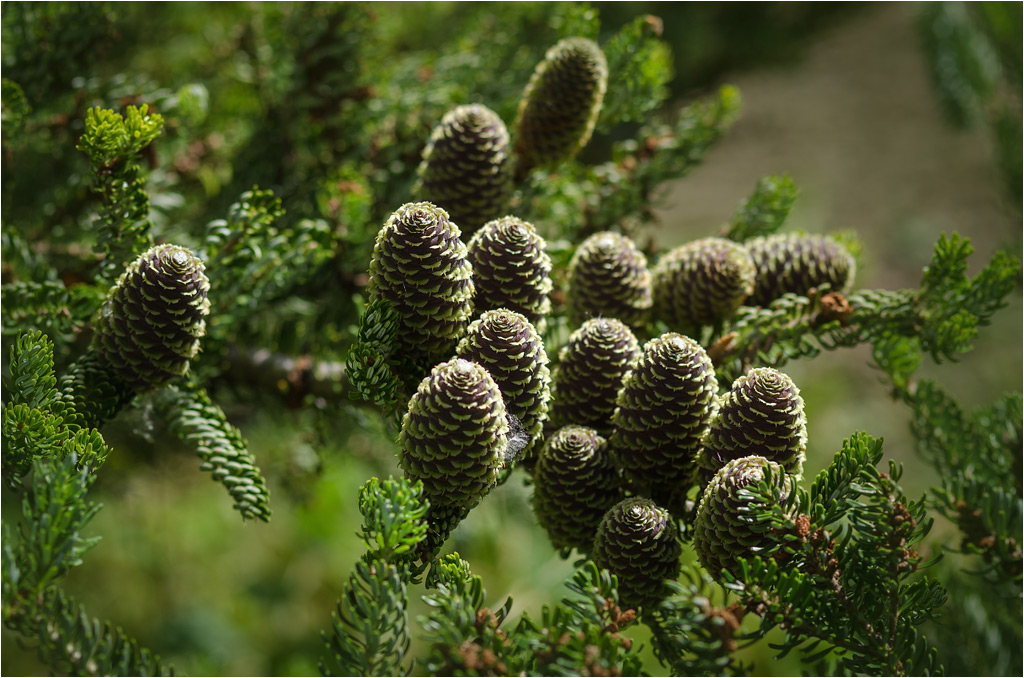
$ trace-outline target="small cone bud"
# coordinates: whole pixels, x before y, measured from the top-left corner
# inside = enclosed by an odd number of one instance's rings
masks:
[[[685,332],[694,332],[702,326],[730,317],[754,289],[755,270],[749,254],[743,246],[722,238],[706,238],[685,244],[667,253],[658,263],[653,272],[653,284],[657,316],[673,328]]]
[[[805,295],[815,288],[827,283],[833,292],[845,293],[852,284],[856,266],[854,258],[844,246],[834,239],[820,235],[779,234],[751,239],[746,245],[756,268],[756,286],[746,304],[751,305],[766,306],[786,293]]]
[[[476,295],[474,299],[476,313],[503,308],[520,313],[526,317],[542,335],[545,329],[546,319],[551,309],[550,295],[552,288],[551,272],[552,264],[546,250],[546,243],[532,224],[512,216],[508,216],[487,222],[468,242],[468,256],[472,266]]]
[[[97,353],[130,387],[140,391],[159,387],[186,373],[191,359],[198,353],[201,338],[205,333],[205,319],[210,307],[207,297],[209,282],[204,271],[204,264],[188,249],[171,245],[160,245],[150,249],[133,262],[108,293],[95,326],[96,334],[92,345]]]
[[[405,204],[391,215],[377,236],[370,266],[369,302],[385,299],[397,314],[399,321],[398,350],[414,358],[442,360],[450,356],[471,320],[473,290],[472,271],[466,256],[466,247],[460,239],[459,227],[449,221],[447,212],[428,202]]]
[[[629,498],[612,507],[604,516],[596,532],[592,556],[598,567],[607,569],[617,577],[620,606],[634,608],[655,603],[666,595],[665,579],[676,579],[679,573],[681,549],[677,536],[677,528],[669,513],[647,498]]]
[[[577,325],[592,317],[610,317],[619,319],[634,329],[642,328],[646,324],[652,304],[652,281],[645,257],[628,237],[612,232],[602,232],[589,237],[577,249],[570,263],[568,279],[567,312],[571,323]]]
[[[468,237],[485,223],[498,217],[505,211],[512,189],[512,165],[509,154],[509,134],[503,121],[491,110],[484,105],[474,104],[456,107],[447,113],[433,131],[418,169],[419,181],[413,192],[419,199],[427,200],[447,210],[451,220],[461,228],[464,237]]]
[[[770,550],[776,543],[763,526],[757,524],[754,515],[757,510],[770,508],[740,496],[740,490],[768,479],[774,484],[778,501],[784,500],[792,490],[792,480],[779,465],[758,456],[749,456],[730,461],[717,472],[702,494],[694,526],[694,548],[701,563],[714,578],[719,579],[724,568],[728,569],[737,557],[751,558]]]
[[[622,322],[613,318],[596,318],[587,321],[569,337],[567,344],[560,351],[558,365],[553,376],[552,402],[550,418],[551,425],[557,428],[573,424],[595,428],[603,435],[609,435],[617,396],[624,377],[640,353],[640,346],[632,331]]]

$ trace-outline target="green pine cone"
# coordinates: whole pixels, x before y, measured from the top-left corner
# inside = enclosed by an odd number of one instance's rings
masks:
[[[551,307],[549,296],[553,285],[550,277],[552,262],[546,251],[546,243],[532,224],[511,215],[488,222],[472,236],[468,244],[468,257],[471,263],[476,291],[474,306],[476,312],[505,308],[522,314],[532,323],[539,333],[543,334]]]
[[[562,40],[548,50],[544,59],[538,64],[520,101],[516,126],[515,151],[521,162],[518,172],[521,176],[532,167],[553,167],[574,156],[589,141],[601,109],[607,85],[608,72],[606,58],[598,45],[586,38],[573,37]]]
[[[679,575],[681,548],[678,539],[678,531],[670,514],[649,499],[634,497],[622,501],[609,509],[600,522],[595,536],[592,557],[595,564],[617,576],[620,605],[624,608],[634,608],[655,603],[667,594],[666,580],[675,578]]]
[[[779,464],[789,474],[797,477],[801,475],[806,449],[806,419],[803,400],[791,378],[772,368],[756,368],[734,381],[730,391],[719,400],[719,407],[705,435],[698,460],[705,483],[727,462],[743,457],[755,455]]]
[[[377,235],[370,266],[369,302],[385,299],[398,315],[397,351],[413,359],[443,360],[450,356],[471,320],[474,287],[466,247],[461,240],[458,226],[449,221],[447,212],[427,202],[405,204],[393,213]]]
[[[559,352],[559,361],[553,375],[551,412],[549,418],[551,426],[558,428],[573,424],[594,428],[607,437],[611,431],[611,419],[622,380],[641,351],[639,343],[631,330],[622,321],[612,318],[596,318],[587,321],[569,337],[568,342]]]
[[[624,378],[612,420],[615,430],[611,438],[611,444],[616,460],[627,476],[640,487],[650,488],[658,500],[665,501],[685,489],[695,470],[699,444],[713,413],[717,384],[712,364],[702,347],[694,340],[676,333],[668,333],[647,343],[634,367]]]
[[[210,306],[207,296],[209,285],[202,261],[186,248],[170,245],[159,245],[148,250],[132,263],[109,292],[95,325],[94,349],[131,388],[141,391],[159,387],[186,373],[191,359],[198,353],[200,340],[205,333],[205,319]]]
[[[567,313],[571,324],[578,325],[592,317],[610,317],[619,319],[634,329],[639,329],[646,325],[652,304],[652,281],[645,256],[628,237],[612,232],[602,232],[590,236],[577,249],[569,265],[567,300]]]
[[[475,505],[493,487],[504,464],[509,429],[501,391],[486,369],[476,363],[456,358],[434,367],[430,375],[422,380],[417,391],[410,400],[399,435],[399,463],[410,481],[422,480],[424,487],[424,495],[435,508],[468,509]]]
[[[71,365],[61,379],[59,388],[61,400],[70,405],[82,418],[82,426],[88,428],[99,428],[112,419],[126,406],[130,403],[136,394],[135,390],[119,376],[95,350],[89,350]]]
[[[512,190],[512,165],[509,155],[509,134],[503,121],[490,109],[482,105],[462,105],[449,111],[434,129],[423,154],[423,158],[418,170],[419,179],[413,193],[419,199],[429,200],[448,211],[451,220],[459,226],[464,236],[468,237],[485,223],[500,216],[506,209]]]
[[[828,284],[833,292],[846,293],[852,284],[856,266],[854,258],[844,246],[832,238],[821,235],[779,234],[751,239],[746,245],[756,268],[756,284],[753,292],[747,301],[748,305],[766,306],[787,292],[804,295],[823,284]]]
[[[523,458],[529,458],[535,443],[541,436],[548,409],[551,382],[547,356],[541,337],[523,315],[506,309],[485,312],[471,324],[456,350],[457,357],[477,363],[486,369],[500,389],[507,414],[516,416],[530,441],[520,453]]]
[[[533,509],[539,523],[547,532],[554,546],[565,551],[574,548],[584,555],[591,550],[596,530],[605,512],[622,499],[623,492],[619,480],[619,475],[608,450],[607,441],[591,428],[576,426],[567,426],[556,431],[545,443],[539,455],[534,475]]]
[[[701,563],[714,578],[720,578],[723,569],[728,569],[736,557],[752,558],[772,548],[777,543],[754,521],[753,512],[761,508],[768,509],[740,496],[739,490],[770,478],[777,491],[776,497],[781,503],[793,489],[793,481],[781,466],[760,456],[749,456],[730,461],[717,472],[702,494],[694,526],[694,548]]]
[[[730,317],[754,289],[755,271],[750,255],[742,245],[722,238],[703,238],[675,248],[660,259],[653,272],[653,283],[656,314],[672,328],[685,332],[695,332],[702,326]]]

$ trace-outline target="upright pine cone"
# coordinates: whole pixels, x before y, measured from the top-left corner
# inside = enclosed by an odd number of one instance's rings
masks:
[[[755,368],[733,382],[730,392],[720,398],[718,410],[705,435],[698,459],[705,482],[729,461],[751,455],[761,456],[780,465],[787,473],[799,477],[805,457],[807,436],[804,403],[798,389],[790,377],[772,368]]]
[[[472,265],[476,293],[474,307],[476,312],[505,308],[522,314],[533,324],[539,333],[543,333],[551,306],[549,296],[552,289],[551,273],[552,263],[546,251],[546,243],[532,224],[511,215],[488,222],[472,236],[468,244],[468,257]]]
[[[685,332],[691,332],[732,315],[754,289],[755,270],[749,254],[743,246],[722,238],[704,238],[677,247],[661,258],[653,272],[654,297],[657,316],[673,328]]]
[[[580,244],[570,262],[568,276],[567,311],[570,322],[576,326],[591,317],[610,317],[618,319],[637,330],[646,324],[652,303],[652,281],[645,256],[628,237],[612,232],[603,232],[592,235]]]
[[[540,438],[547,415],[551,381],[548,366],[548,358],[541,338],[526,318],[520,314],[504,309],[485,312],[469,326],[466,334],[457,347],[456,356],[474,362],[486,368],[500,389],[507,413],[518,418],[529,440],[521,454],[529,458],[534,442]]]
[[[109,292],[96,322],[93,346],[100,357],[132,388],[141,391],[159,387],[186,373],[191,359],[198,353],[200,339],[205,333],[205,319],[210,307],[207,297],[209,286],[202,261],[186,248],[170,245],[158,245],[145,252],[131,264]]]
[[[650,487],[656,499],[668,502],[672,496],[685,491],[696,467],[696,458],[701,438],[713,413],[717,384],[712,364],[702,347],[694,340],[676,333],[668,333],[647,343],[633,369],[625,376],[612,420],[615,430],[611,438],[611,447],[620,467],[641,488]]]
[[[369,301],[383,299],[389,302],[399,317],[398,350],[413,357],[440,360],[450,355],[470,322],[474,287],[466,247],[461,240],[458,226],[449,221],[447,212],[427,202],[405,204],[392,214],[377,235],[370,266]]]
[[[439,515],[453,512],[457,516],[475,505],[493,486],[504,463],[509,428],[500,389],[485,368],[467,360],[456,358],[434,367],[430,375],[423,379],[410,401],[399,435],[399,464],[410,481],[422,480],[425,495]]]
[[[467,237],[486,222],[498,217],[505,211],[512,189],[512,165],[509,155],[509,135],[504,123],[495,112],[483,105],[474,104],[456,107],[448,112],[434,129],[425,150],[418,171],[419,180],[413,192],[418,199],[428,200],[447,210],[452,221],[457,224]]]
[[[805,295],[812,289],[827,283],[832,292],[845,293],[852,284],[856,268],[854,258],[842,244],[830,237],[818,235],[778,234],[749,240],[746,245],[756,268],[756,284],[747,304],[751,305],[766,306],[787,292]]]
[[[594,428],[606,436],[611,432],[611,419],[622,380],[640,353],[639,342],[629,328],[622,321],[612,318],[595,318],[585,322],[581,327],[571,334],[566,345],[559,351],[559,362],[553,376],[552,399],[550,422],[552,426],[558,428],[572,424]]]
[[[606,439],[600,436],[594,429],[580,426],[567,426],[556,431],[545,443],[539,455],[534,475],[533,507],[539,523],[544,527],[556,548],[567,550],[575,548],[584,555],[591,550],[596,530],[604,514],[622,499],[623,492],[619,481],[619,475],[611,458]]]
[[[620,606],[633,608],[655,603],[666,595],[665,579],[676,579],[679,573],[681,549],[675,524],[669,513],[649,499],[636,497],[626,499],[612,507],[602,519],[595,535],[592,557],[595,564],[617,576]]]
[[[702,494],[694,526],[694,548],[702,565],[716,578],[720,578],[723,569],[728,569],[736,557],[751,558],[768,550],[776,544],[769,534],[754,521],[753,511],[770,508],[740,497],[739,491],[769,478],[773,484],[776,501],[782,502],[792,490],[792,480],[779,465],[760,456],[748,456],[730,461],[717,472]]]
[[[561,40],[548,51],[535,70],[520,102],[516,126],[515,152],[519,157],[520,166],[517,171],[521,176],[534,167],[552,167],[572,157],[589,141],[600,112],[607,86],[608,70],[605,56],[597,44],[585,38],[574,37]]]

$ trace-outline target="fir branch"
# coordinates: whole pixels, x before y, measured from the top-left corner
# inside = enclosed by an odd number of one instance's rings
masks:
[[[604,132],[616,124],[643,119],[662,104],[669,95],[668,84],[673,77],[672,56],[670,48],[661,39],[663,25],[660,18],[650,15],[642,15],[620,28],[602,47],[607,59],[609,75],[608,88],[596,127],[596,132]]]
[[[359,504],[363,519],[361,535],[369,550],[367,558],[395,563],[410,561],[415,554],[418,544],[426,538],[427,532],[426,516],[428,505],[423,496],[423,486],[421,482],[411,483],[406,479],[396,480],[392,478],[381,482],[378,478],[372,478],[360,488]]]
[[[760,178],[753,193],[745,198],[733,216],[723,236],[737,242],[743,242],[756,237],[770,235],[778,231],[783,225],[796,199],[798,190],[791,177],[787,175],[771,175]]]
[[[370,303],[360,318],[357,340],[350,348],[345,367],[345,373],[352,388],[348,396],[353,400],[367,400],[389,412],[405,401],[404,379],[401,373],[401,362],[396,353],[399,320],[398,315],[387,300],[377,299]]]
[[[56,339],[64,346],[68,344],[85,329],[89,321],[102,303],[104,296],[100,288],[90,285],[78,285],[68,288],[61,281],[31,282],[20,281],[3,285],[0,295],[4,319],[2,333],[6,335],[37,329]]]
[[[205,389],[192,386],[186,389],[171,387],[158,394],[158,405],[165,410],[172,430],[185,442],[193,447],[201,461],[200,470],[210,472],[213,479],[225,486],[234,501],[234,508],[239,511],[244,519],[256,519],[266,522],[270,519],[269,496],[265,481],[239,430],[229,423],[222,409],[210,399]]]
[[[142,150],[149,146],[162,131],[163,119],[158,113],[149,114],[146,104],[139,107],[129,105],[123,117],[113,110],[94,108],[88,110],[85,122],[85,131],[76,147],[88,156],[93,176],[93,192],[101,197],[101,209],[96,221],[97,242],[94,249],[104,257],[96,276],[97,284],[110,285],[127,264],[152,245],[151,223],[148,219],[149,201],[141,168],[137,160]]]

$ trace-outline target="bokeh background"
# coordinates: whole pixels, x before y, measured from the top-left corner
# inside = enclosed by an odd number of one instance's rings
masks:
[[[740,87],[744,115],[697,169],[659,196],[658,225],[648,233],[660,248],[717,232],[762,175],[788,172],[802,191],[787,228],[816,232],[853,232],[862,243],[856,287],[915,287],[939,235],[955,231],[971,239],[976,249],[970,272],[976,273],[999,246],[1021,250],[1020,186],[1009,185],[999,159],[1006,153],[982,117],[957,124],[935,86],[921,26],[929,5],[817,3],[601,3],[598,8],[607,31],[641,13],[659,14],[676,59],[673,95],[678,106],[726,81]],[[93,489],[104,507],[89,529],[103,540],[68,577],[67,587],[95,617],[112,620],[188,675],[314,675],[331,610],[354,561],[359,557],[357,489],[371,475],[398,474],[391,434],[372,412],[335,402],[336,412],[283,407],[234,395],[229,385],[217,394],[233,422],[241,428],[271,485],[273,517],[269,524],[241,524],[221,488],[196,470],[197,462],[145,409],[126,412],[104,432],[116,449]],[[231,98],[239,115],[247,113],[245,68],[231,51],[240,33],[261,28],[254,4],[130,3],[112,7],[122,33],[98,62],[110,74],[122,69],[174,89],[192,81],[205,81],[209,99]],[[790,365],[787,371],[802,389],[809,419],[808,476],[825,466],[847,435],[860,429],[885,438],[887,455],[907,465],[903,485],[912,496],[923,494],[935,478],[915,457],[906,411],[888,396],[865,351],[849,350]],[[491,494],[458,529],[450,543],[482,577],[494,606],[513,595],[513,614],[538,614],[543,603],[559,599],[574,564],[559,557],[530,515],[529,489],[515,479]],[[1005,391],[1022,388],[1022,308],[1020,290],[960,362],[923,369],[968,406],[986,403]],[[397,37],[459,13],[458,3],[374,5]],[[5,675],[47,673],[5,630],[0,671]],[[799,665],[775,662],[764,644],[744,654],[758,673],[795,673]],[[194,176],[202,190],[215,195],[227,182],[213,160]],[[1020,3],[992,3],[1016,32],[1019,51]],[[181,217],[181,205],[154,200],[156,219]],[[946,525],[936,526],[936,542],[956,541]],[[17,510],[5,494],[4,512]]]

